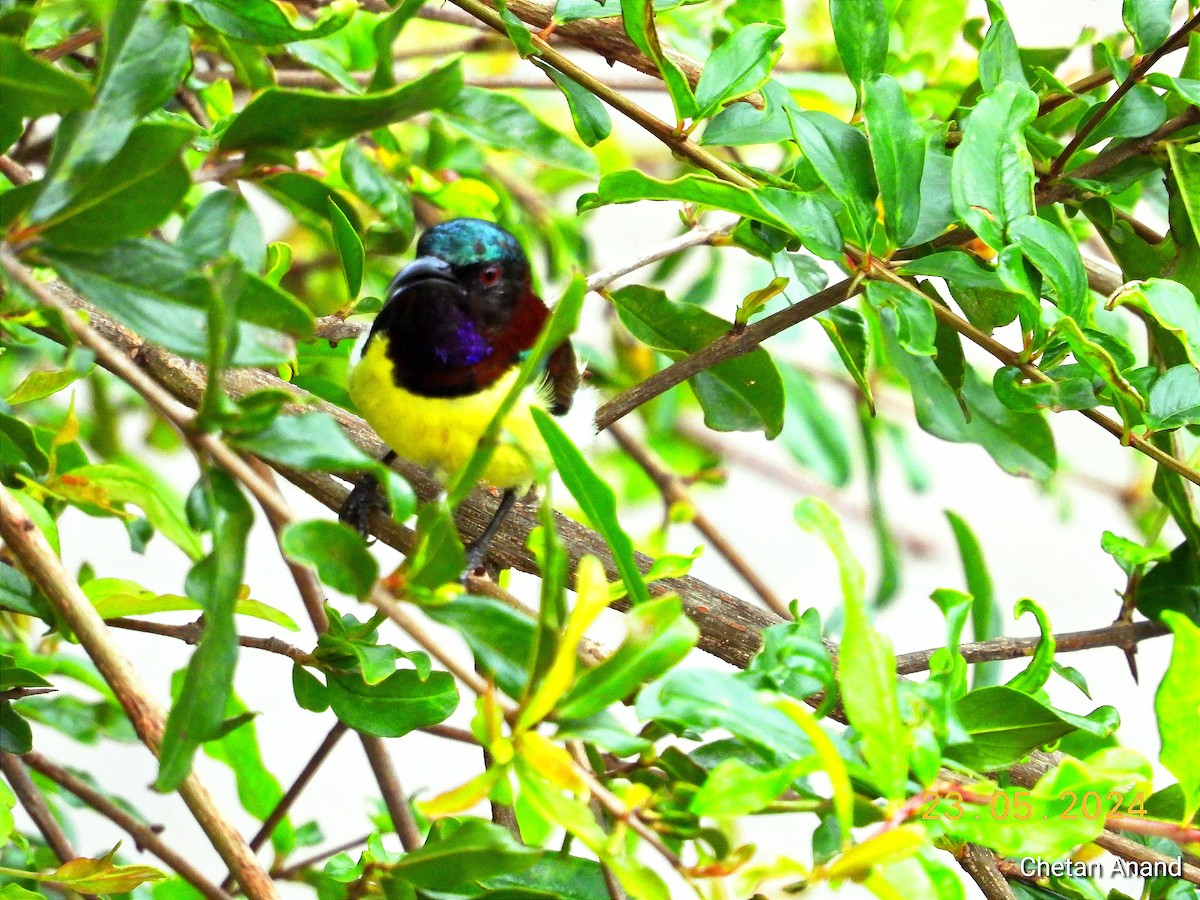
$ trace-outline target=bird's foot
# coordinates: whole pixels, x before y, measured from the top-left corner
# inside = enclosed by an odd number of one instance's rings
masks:
[[[348,496],[339,512],[339,519],[359,533],[363,537],[369,539],[369,525],[372,512],[377,509],[387,512],[388,504],[377,478],[370,474],[364,474]]]

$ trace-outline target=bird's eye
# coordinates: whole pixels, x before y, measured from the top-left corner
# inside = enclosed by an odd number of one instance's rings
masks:
[[[480,283],[486,287],[494,286],[500,280],[501,272],[500,267],[496,265],[490,265],[481,271],[479,277]]]

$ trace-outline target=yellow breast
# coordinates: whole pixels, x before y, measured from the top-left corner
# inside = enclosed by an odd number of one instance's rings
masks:
[[[376,334],[368,343],[364,355],[348,376],[348,390],[360,413],[389,447],[402,457],[415,461],[444,476],[459,470],[470,457],[499,406],[517,378],[516,366],[485,390],[467,396],[443,398],[416,395],[393,384],[392,365],[386,354],[386,335]],[[546,409],[547,401],[540,390],[529,386],[504,421],[498,446],[481,479],[501,489],[527,489],[535,479],[535,466],[549,465],[550,456],[530,413],[531,405]]]

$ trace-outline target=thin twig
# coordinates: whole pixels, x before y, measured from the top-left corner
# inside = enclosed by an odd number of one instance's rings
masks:
[[[848,299],[858,291],[857,280],[851,277],[749,325],[740,331],[732,330],[698,351],[683,358],[627,390],[601,407],[596,414],[596,426],[602,430],[655,397],[724,360],[750,352],[767,339]]]
[[[110,632],[75,580],[65,570],[61,561],[40,530],[5,486],[0,485],[0,534],[31,580],[40,587],[55,610],[74,634],[116,696],[142,742],[157,756],[161,749],[164,715],[142,683],[138,675],[113,642]],[[194,770],[182,782],[178,791],[223,860],[235,872],[242,887],[253,900],[275,900],[276,890],[242,837],[224,817]]]
[[[73,859],[77,856],[65,834],[54,817],[43,796],[28,774],[20,756],[4,751],[0,751],[0,768],[18,800],[61,864]]]
[[[676,474],[656,460],[648,449],[635,440],[619,425],[615,423],[607,429],[618,444],[642,469],[657,487],[668,507],[681,503],[691,507],[690,522],[763,601],[782,618],[791,618],[787,604],[778,596],[717,527],[695,504],[682,480]]]
[[[991,850],[976,844],[965,844],[957,858],[961,866],[977,885],[987,900],[1017,900],[1016,895],[1005,879],[998,866],[996,856]]]
[[[88,28],[70,35],[51,47],[38,51],[36,55],[45,62],[53,62],[82,48],[98,40],[104,34],[100,28]]]
[[[329,858],[363,845],[368,841],[374,832],[373,832],[317,853],[305,859],[272,873],[277,880],[292,880],[302,871],[325,862]]]
[[[15,186],[21,186],[30,183],[33,179],[32,173],[26,168],[18,162],[6,155],[0,154],[0,174],[2,174]]]
[[[232,900],[231,896],[209,880],[185,856],[166,845],[154,828],[143,823],[82,780],[36,751],[31,751],[21,755],[22,762],[79,799],[90,808],[111,821],[131,836],[139,849],[149,851],[189,884],[209,900]]]
[[[1169,629],[1157,622],[1143,621],[1137,623],[1117,622],[1103,628],[1054,635],[1056,653],[1074,652],[1109,646],[1128,648],[1141,641],[1170,634]],[[1002,637],[986,641],[960,645],[959,651],[968,663],[1014,659],[1031,656],[1041,641],[1041,637],[1027,638]],[[898,674],[904,675],[927,670],[931,659],[938,648],[897,655],[896,660]]]
[[[195,645],[203,635],[203,626],[196,622],[183,625],[172,625],[125,617],[106,619],[106,624],[110,627],[150,634],[169,637]],[[263,638],[239,635],[238,640],[239,645],[251,649],[261,650],[286,657],[300,664],[311,665],[314,661],[311,654],[277,638]]]
[[[1050,167],[1049,174],[1053,177],[1057,176],[1095,128],[1119,102],[1171,48],[1175,40],[1200,26],[1200,12],[1187,22],[1166,42],[1154,51],[1146,55],[1132,67],[1129,74],[1118,86],[1105,102],[1095,109],[1077,129],[1075,134],[1064,150],[1055,158]]]
[[[394,827],[404,849],[411,852],[421,846],[422,839],[406,795],[395,772],[385,741],[381,738],[360,733],[359,737]]]

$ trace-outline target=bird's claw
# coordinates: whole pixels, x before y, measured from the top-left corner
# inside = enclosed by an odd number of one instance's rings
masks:
[[[372,475],[366,474],[355,486],[344,502],[339,514],[340,521],[357,531],[363,538],[371,542],[369,525],[372,512],[377,509],[387,512],[388,504],[377,479]]]

